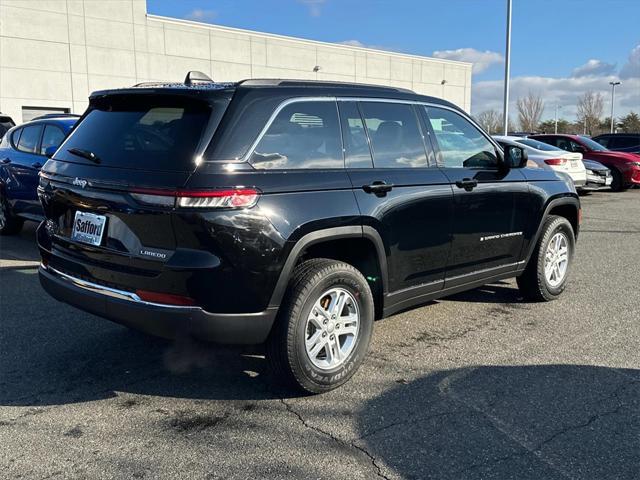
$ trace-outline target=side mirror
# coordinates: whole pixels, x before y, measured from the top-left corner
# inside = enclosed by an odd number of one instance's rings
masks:
[[[505,148],[505,162],[509,168],[522,168],[526,166],[528,159],[528,154],[525,148],[512,145],[507,145]]]
[[[45,149],[45,156],[48,158],[52,158],[58,148],[57,146],[50,146]]]

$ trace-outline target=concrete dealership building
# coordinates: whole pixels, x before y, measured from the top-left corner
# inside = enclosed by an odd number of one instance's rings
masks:
[[[11,115],[18,124],[43,113],[58,112],[80,113],[86,108],[89,92],[101,89],[127,86],[146,81],[182,81],[188,70],[200,70],[217,81],[231,81],[249,78],[289,78],[345,81],[398,86],[449,100],[470,111],[471,64],[288,37],[157,16],[146,13],[146,0],[0,0],[0,112]]]

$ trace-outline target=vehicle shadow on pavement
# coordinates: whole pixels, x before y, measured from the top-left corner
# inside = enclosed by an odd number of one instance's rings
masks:
[[[485,303],[525,303],[522,295],[516,286],[506,281],[499,281],[491,284],[488,284],[472,290],[466,291],[445,298],[442,300],[448,300],[462,302]]]
[[[227,347],[186,340],[170,341],[147,336],[77,310],[48,297],[39,287],[36,269],[0,269],[0,386],[0,406],[31,406],[56,405],[97,400],[116,396],[116,391],[170,397],[201,399],[256,399],[292,396],[292,392],[281,390],[262,378],[266,375],[266,361],[257,347]]]
[[[620,369],[578,365],[534,365],[530,366],[485,366],[438,372],[389,391],[367,403],[358,418],[360,437],[357,443],[375,458],[403,478],[469,479],[474,478],[518,479],[593,478],[637,479],[640,473],[640,370]]]

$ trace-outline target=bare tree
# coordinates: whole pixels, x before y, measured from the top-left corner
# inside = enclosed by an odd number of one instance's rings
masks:
[[[603,97],[600,92],[587,91],[586,93],[578,98],[577,109],[577,117],[578,123],[584,126],[584,131],[590,135],[595,133],[599,126],[601,117],[603,113],[604,103]]]
[[[476,120],[478,123],[487,133],[492,134],[498,133],[502,123],[501,120],[501,115],[495,110],[491,109],[482,112],[476,116]]]
[[[526,132],[532,132],[536,131],[536,127],[539,125],[544,108],[544,103],[540,95],[537,95],[530,91],[526,97],[517,99],[517,105],[519,121],[521,129]]]

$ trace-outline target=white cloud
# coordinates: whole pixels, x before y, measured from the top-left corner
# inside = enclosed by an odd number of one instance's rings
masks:
[[[353,39],[355,40],[347,40],[339,42],[337,43],[344,45],[363,48],[368,48],[365,44],[358,40]]]
[[[361,48],[367,48],[371,49],[388,51],[393,52],[402,52],[402,50],[390,47],[378,45],[370,44],[366,44],[358,40],[353,39],[351,40],[346,40],[337,43],[343,45]]]
[[[608,63],[595,59],[589,59],[585,64],[578,67],[573,70],[573,76],[576,77],[595,76],[610,75],[614,73],[616,65]]]
[[[469,62],[473,63],[473,73],[480,73],[486,70],[491,66],[495,64],[500,64],[504,62],[504,57],[500,53],[487,50],[485,51],[480,51],[473,48],[462,48],[454,50],[448,50],[434,51],[433,56],[437,58]]]
[[[621,79],[640,78],[640,43],[632,50],[629,56],[628,61],[622,68],[619,75]]]
[[[298,0],[298,2],[307,6],[309,10],[310,15],[314,17],[319,17],[321,14],[321,8],[325,2],[325,0]]]
[[[197,8],[186,14],[185,18],[190,20],[202,22],[209,22],[213,20],[217,17],[217,12],[213,10],[201,9]]]
[[[509,110],[512,117],[516,114],[516,103],[518,98],[524,96],[530,91],[541,95],[545,103],[544,119],[553,118],[556,104],[562,107],[559,114],[564,119],[575,120],[577,99],[588,91],[600,92],[603,96],[605,101],[603,116],[610,115],[611,87],[608,83],[622,78],[622,84],[616,88],[615,106],[616,116],[622,116],[631,111],[640,112],[640,44],[631,50],[628,61],[619,71],[619,77],[615,73],[615,66],[595,59],[590,60],[585,64],[574,69],[571,76],[561,77],[526,76],[512,77],[510,84],[510,103]],[[472,110],[475,114],[488,109],[502,110],[503,80],[496,80],[475,82],[472,86]]]
[[[559,78],[532,76],[527,77],[512,77],[510,84],[510,114],[512,118],[516,113],[516,102],[519,97],[523,97],[530,91],[541,95],[545,103],[544,120],[553,117],[556,104],[562,107],[559,114],[563,118],[571,120],[575,119],[577,98],[588,91],[600,92],[605,100],[605,109],[603,116],[609,115],[611,90],[609,82],[617,78],[613,76],[563,77]],[[501,112],[502,106],[503,84],[502,80],[476,82],[472,87],[472,109],[475,114],[488,109],[495,109]],[[620,87],[616,88],[616,116],[623,115],[631,110],[640,111],[640,78],[629,79]]]

